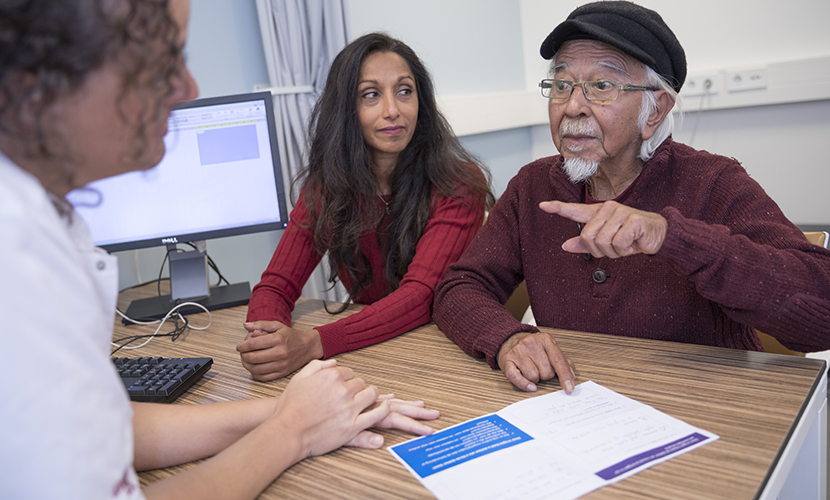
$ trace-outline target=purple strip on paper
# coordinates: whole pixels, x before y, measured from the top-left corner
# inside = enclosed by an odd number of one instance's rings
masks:
[[[691,446],[693,446],[709,439],[708,437],[697,433],[693,433],[688,436],[667,444],[631,457],[596,473],[595,474],[604,479],[609,480],[629,472],[646,464],[666,457]]]

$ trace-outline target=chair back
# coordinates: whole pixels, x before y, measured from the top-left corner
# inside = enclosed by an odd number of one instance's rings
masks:
[[[812,232],[804,232],[805,236],[809,242],[827,249],[830,242],[830,234],[825,231],[816,231]]]

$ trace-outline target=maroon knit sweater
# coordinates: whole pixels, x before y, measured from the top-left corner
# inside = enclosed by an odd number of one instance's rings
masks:
[[[437,325],[466,352],[475,357],[485,357],[491,366],[497,369],[497,353],[504,341],[515,333],[539,331],[516,321],[502,305],[520,282],[526,279],[531,308],[540,326],[762,351],[753,327],[772,335],[786,346],[803,352],[830,349],[830,252],[809,243],[737,161],[690,148],[669,138],[660,146],[633,185],[615,200],[633,208],[662,214],[669,222],[664,245],[655,256],[638,255],[616,259],[586,257],[561,250],[563,242],[579,233],[577,223],[560,216],[543,212],[537,205],[542,201],[585,202],[584,186],[571,183],[561,169],[562,156],[544,158],[527,165],[513,178],[466,253],[449,268],[437,290],[433,316]]]
[[[482,224],[484,216],[484,203],[472,203],[468,200],[459,201],[440,196],[434,200],[432,212],[416,249],[416,253],[398,289],[390,293],[391,287],[385,277],[384,260],[375,232],[365,234],[360,241],[360,248],[371,263],[374,280],[370,287],[354,298],[354,302],[367,305],[360,312],[329,324],[316,327],[321,337],[325,357],[371,345],[393,337],[429,322],[434,290],[448,265],[457,260]],[[308,220],[308,211],[301,197],[290,216],[290,220],[268,267],[263,274],[260,283],[254,287],[247,315],[247,321],[274,320],[290,325],[292,311],[306,281],[322,257],[313,248],[311,231],[300,227],[294,222]],[[347,291],[353,284],[346,272],[340,272],[340,278]],[[385,205],[378,197],[378,210],[386,209]],[[387,244],[382,233],[380,245]]]

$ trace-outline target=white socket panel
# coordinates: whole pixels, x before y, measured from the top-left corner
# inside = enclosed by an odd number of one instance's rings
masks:
[[[718,76],[715,74],[707,74],[709,75],[690,76],[686,78],[682,88],[681,95],[688,97],[706,95],[713,95],[718,93]]]
[[[764,89],[768,86],[767,71],[766,67],[726,72],[726,88],[728,92],[732,92],[748,90]]]

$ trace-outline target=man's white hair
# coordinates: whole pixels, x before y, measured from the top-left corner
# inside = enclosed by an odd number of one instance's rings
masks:
[[[675,117],[670,109],[668,113],[650,138],[642,143],[638,157],[644,161],[648,161],[662,142],[673,133],[675,122]],[[668,82],[649,66],[643,64],[646,72],[646,78],[643,85],[646,86],[656,87],[667,92],[674,100],[677,107],[681,109],[679,97],[677,93]],[[642,102],[638,119],[638,125],[640,131],[644,130],[649,117],[657,108],[658,104],[653,91],[643,91]],[[682,119],[682,115],[678,116]]]

